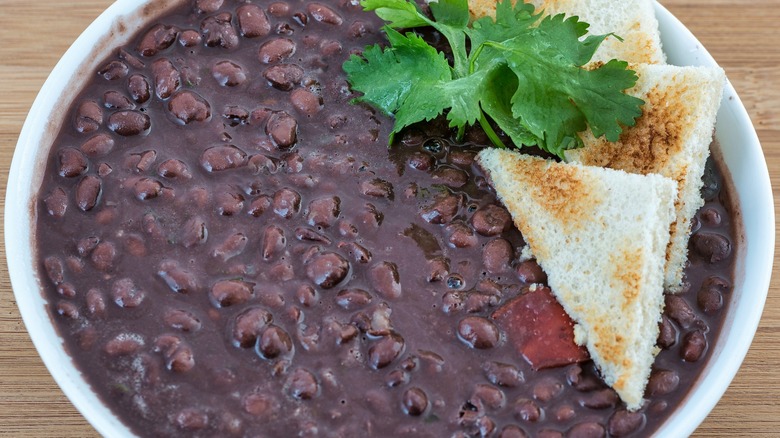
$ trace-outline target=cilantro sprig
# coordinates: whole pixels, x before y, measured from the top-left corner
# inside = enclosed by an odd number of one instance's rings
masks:
[[[536,14],[533,5],[505,0],[497,2],[495,19],[485,17],[470,23],[467,0],[441,0],[429,3],[433,19],[429,18],[415,2],[407,0],[361,0],[363,9],[373,11],[388,23],[384,28],[389,43],[387,47],[367,46],[361,56],[353,55],[342,65],[353,90],[364,93],[354,101],[368,103],[396,118],[391,137],[413,123],[432,120],[447,111],[449,124],[463,134],[465,127],[479,123],[496,146],[505,146],[489,123],[488,116],[517,146],[536,145],[563,158],[564,150],[583,146],[579,133],[589,127],[595,136],[617,141],[624,126],[632,126],[641,114],[642,100],[625,94],[624,90],[633,87],[638,78],[625,61],[612,60],[595,68],[584,68],[600,45],[609,35],[586,35],[589,25],[575,17],[565,18],[563,14],[541,18],[542,14]],[[432,26],[446,38],[452,50],[452,66],[445,56],[413,32],[403,34],[395,29],[409,29]]]

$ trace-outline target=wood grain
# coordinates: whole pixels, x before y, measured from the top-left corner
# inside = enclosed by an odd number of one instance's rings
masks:
[[[780,51],[775,26],[780,20],[780,8],[777,0],[666,0],[662,3],[692,30],[724,68],[746,106],[758,131],[770,171],[777,205],[780,190]],[[39,88],[61,55],[84,28],[110,4],[111,0],[35,0],[0,0],[0,185],[4,199],[8,172],[17,137],[27,112]],[[98,435],[65,398],[44,367],[32,345],[21,321],[9,283],[7,268],[4,263],[0,268],[0,437],[87,437]],[[727,393],[696,433],[700,437],[724,436],[780,436],[780,293],[779,266],[775,264],[774,278],[759,329],[745,362]],[[3,258],[6,250],[0,248]]]

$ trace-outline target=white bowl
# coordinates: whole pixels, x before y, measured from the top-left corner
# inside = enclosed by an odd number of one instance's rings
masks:
[[[123,44],[150,19],[159,16],[179,0],[118,0],[90,25],[65,54],[48,78],[33,105],[20,135],[9,175],[5,213],[5,240],[8,265],[15,296],[26,327],[44,363],[65,394],[90,423],[104,436],[119,437],[133,435],[92,391],[64,349],[63,344],[53,325],[49,307],[42,295],[33,252],[34,197],[41,180],[45,159],[62,122],[63,115],[80,89],[81,82],[113,48]],[[775,230],[773,200],[768,172],[759,141],[746,111],[732,86],[727,84],[718,116],[716,136],[736,193],[742,224],[736,267],[734,290],[722,332],[713,349],[712,355],[687,397],[657,432],[657,436],[688,436],[702,422],[726,390],[741,364],[756,331],[766,298],[772,269]],[[690,32],[661,5],[655,4],[663,45],[670,64],[715,66],[716,62]]]

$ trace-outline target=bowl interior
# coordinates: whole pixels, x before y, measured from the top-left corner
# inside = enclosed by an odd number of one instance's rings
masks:
[[[80,83],[114,47],[124,44],[146,21],[161,14],[177,4],[179,0],[119,0],[104,12],[79,38],[62,58],[44,85],[31,109],[18,141],[9,177],[5,213],[5,239],[8,265],[16,300],[28,331],[40,355],[53,377],[73,404],[103,436],[131,436],[130,431],[103,405],[75,367],[52,323],[50,310],[41,293],[41,286],[36,275],[31,224],[35,223],[35,193],[40,184],[42,164],[59,129],[65,112],[80,89]],[[690,434],[708,414],[725,391],[743,360],[757,327],[767,294],[774,252],[774,208],[767,168],[760,145],[747,113],[732,86],[727,84],[717,121],[716,136],[722,150],[715,152],[721,156],[730,173],[743,225],[736,269],[735,287],[724,327],[710,360],[684,402],[658,431],[657,436],[684,436]],[[656,3],[656,12],[660,25],[663,45],[670,64],[715,66],[715,61],[689,31],[663,7]]]

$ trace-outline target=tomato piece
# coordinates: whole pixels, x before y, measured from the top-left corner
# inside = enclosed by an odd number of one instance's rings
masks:
[[[556,367],[584,361],[590,358],[587,349],[574,343],[574,323],[546,286],[539,288],[513,299],[494,312],[492,316],[504,331],[517,350],[531,365],[534,370]]]

